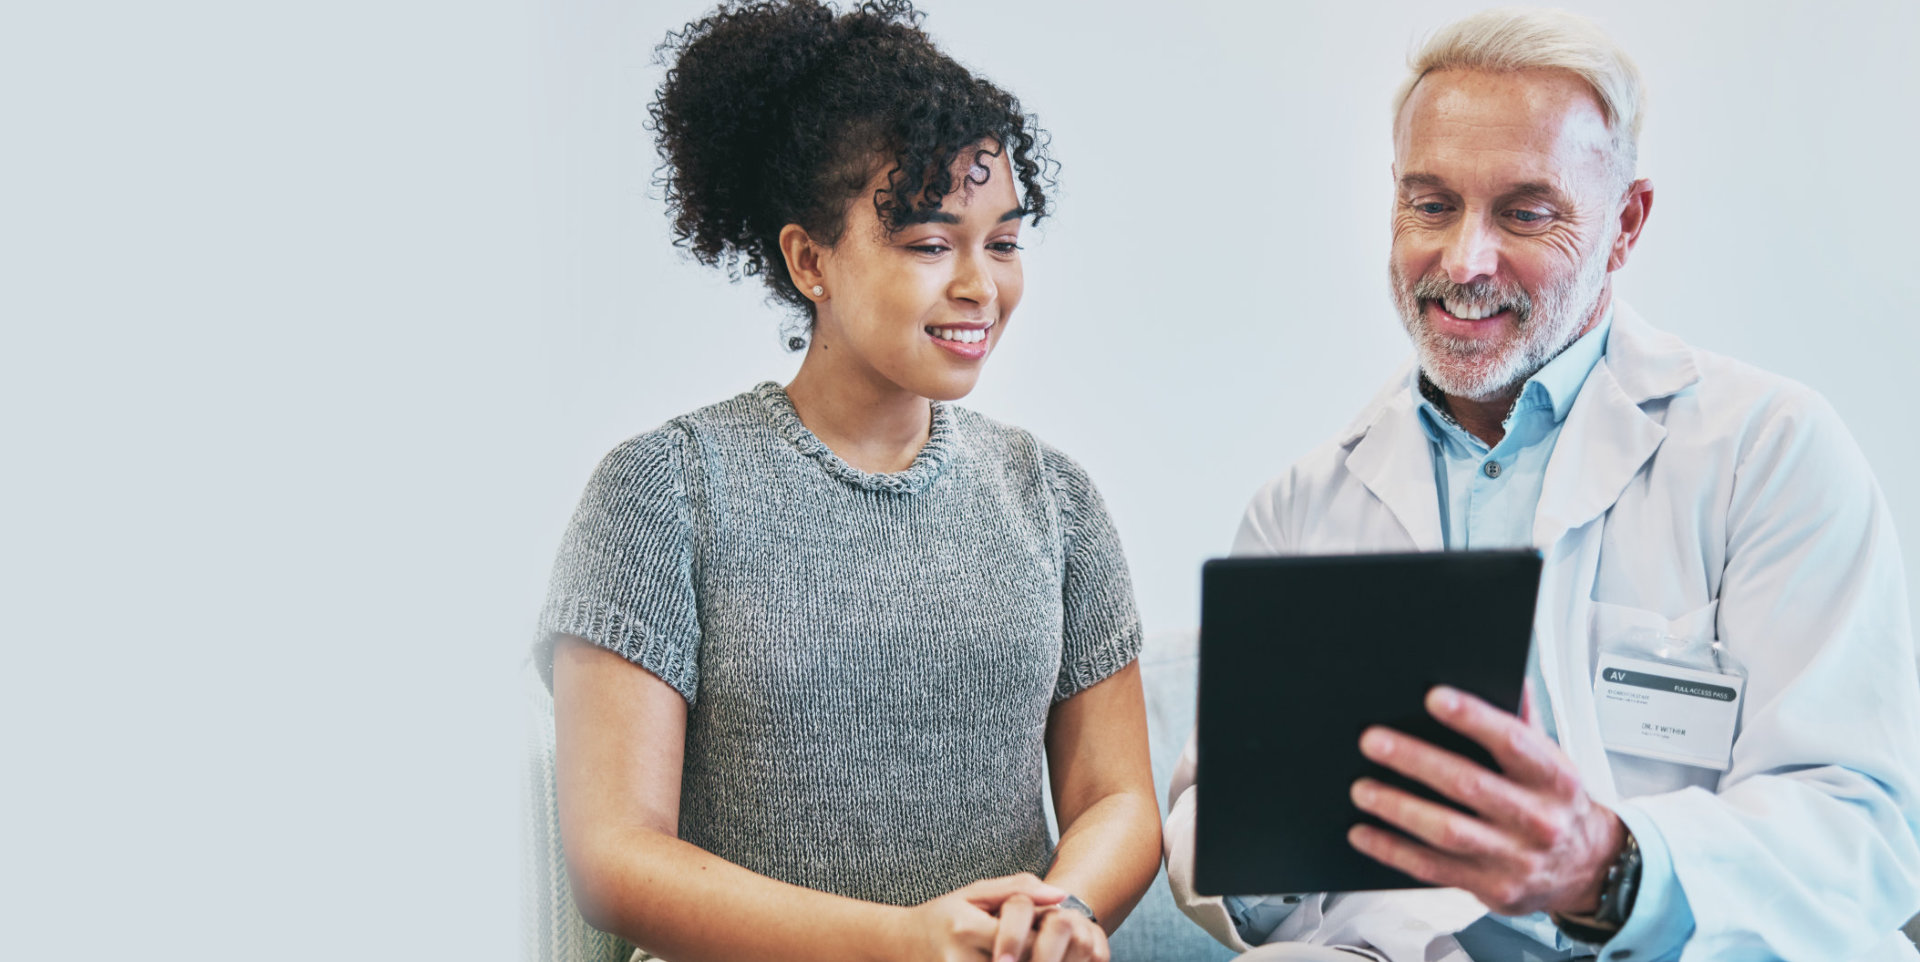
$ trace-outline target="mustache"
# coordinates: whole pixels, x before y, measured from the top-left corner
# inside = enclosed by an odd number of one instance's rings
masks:
[[[1529,321],[1534,309],[1534,301],[1524,288],[1512,283],[1478,282],[1466,285],[1455,284],[1442,273],[1435,272],[1422,277],[1409,292],[1417,300],[1443,300],[1493,313],[1502,310],[1511,310],[1519,324],[1523,325]]]

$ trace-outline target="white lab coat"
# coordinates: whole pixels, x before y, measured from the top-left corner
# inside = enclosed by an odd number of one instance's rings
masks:
[[[1684,344],[1618,302],[1608,347],[1571,409],[1546,474],[1532,534],[1546,557],[1534,631],[1555,727],[1588,792],[1603,805],[1637,809],[1662,835],[1696,924],[1682,959],[1920,959],[1897,929],[1920,905],[1920,691],[1901,560],[1886,505],[1861,454],[1829,404],[1803,386]],[[1433,467],[1412,397],[1409,364],[1337,439],[1310,454],[1254,496],[1235,544],[1236,555],[1439,550],[1443,545]],[[1725,645],[1750,672],[1730,766],[1726,773],[1607,752],[1601,742],[1591,689],[1597,652],[1609,636],[1643,625]],[[1459,912],[1429,893],[1356,895],[1287,920],[1275,936],[1321,943],[1380,928],[1458,927]],[[1244,949],[1219,899],[1192,893],[1193,747],[1191,743],[1172,784],[1166,839],[1170,882],[1181,908],[1223,942]]]

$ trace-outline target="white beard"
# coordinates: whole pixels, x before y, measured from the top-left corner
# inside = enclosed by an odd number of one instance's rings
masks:
[[[1416,348],[1420,368],[1428,380],[1447,395],[1477,401],[1495,400],[1518,387],[1570,344],[1592,312],[1605,285],[1612,237],[1594,246],[1573,276],[1563,283],[1549,284],[1533,296],[1516,284],[1455,285],[1440,272],[1433,273],[1410,285],[1396,262],[1390,261],[1390,285],[1396,306]],[[1427,321],[1423,302],[1444,297],[1513,312],[1513,334],[1493,344],[1453,337],[1434,330]]]

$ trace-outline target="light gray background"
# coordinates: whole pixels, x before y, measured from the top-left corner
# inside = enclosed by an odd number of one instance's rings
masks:
[[[1083,461],[1105,493],[1126,543],[1148,625],[1184,626],[1197,620],[1197,563],[1225,549],[1252,490],[1343,426],[1408,353],[1385,290],[1390,149],[1388,104],[1415,38],[1477,4],[1082,4],[926,2],[929,29],[957,56],[1015,92],[1050,128],[1064,169],[1059,211],[1027,245],[1028,293],[968,405],[1030,428]],[[1900,398],[1920,291],[1915,236],[1901,200],[1920,141],[1912,124],[1920,71],[1901,47],[1920,25],[1920,7],[1661,3],[1573,5],[1597,17],[1640,61],[1651,92],[1641,169],[1657,185],[1652,221],[1617,290],[1651,320],[1694,342],[1808,382],[1831,397],[1868,452],[1910,543],[1920,543],[1920,460]],[[656,161],[637,119],[659,75],[644,53],[675,14],[656,5],[577,8],[562,17],[550,61],[555,138],[568,187],[556,253],[565,255],[572,311],[551,318],[548,377],[564,386],[555,431],[555,494],[541,501],[557,528],[592,462],[618,439],[798,366],[778,345],[776,319],[755,283],[728,290],[719,275],[676,257],[645,174]]]
[[[182,4],[16,5],[0,16],[0,431],[5,793],[0,793],[0,957],[47,957],[54,948],[149,958],[510,958],[514,953],[516,668],[565,517],[599,454],[632,433],[795,368],[757,285],[735,285],[676,256],[649,175],[656,162],[640,120],[659,75],[650,48],[702,7],[683,3],[348,2],[300,7],[199,1]],[[1225,549],[1251,490],[1341,426],[1407,352],[1385,293],[1388,101],[1415,36],[1477,5],[1463,3],[1169,4],[927,0],[928,26],[950,51],[1016,92],[1052,131],[1064,171],[1057,218],[1029,236],[1027,297],[969,405],[1034,430],[1087,464],[1117,517],[1151,629],[1195,622],[1198,562]],[[1920,31],[1920,4],[1667,3],[1572,3],[1599,18],[1640,61],[1651,91],[1642,169],[1658,186],[1653,219],[1619,290],[1649,318],[1695,342],[1806,381],[1831,397],[1867,452],[1910,546],[1920,544],[1920,459],[1909,414],[1920,251],[1909,200],[1920,70],[1905,48]]]

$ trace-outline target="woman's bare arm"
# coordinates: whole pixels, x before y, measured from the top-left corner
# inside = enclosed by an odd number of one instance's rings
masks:
[[[1159,811],[1153,792],[1144,700],[1138,661],[1052,707],[1046,737],[1054,804],[1063,834],[1047,882],[1080,896],[1093,909],[1105,931],[1113,932],[1145,892],[1159,868],[1161,847]]]
[[[996,933],[993,911],[1015,892],[1046,904],[1062,897],[1030,876],[985,880],[913,909],[879,905],[794,886],[755,873],[676,838],[687,704],[674,688],[616,654],[576,638],[562,637],[555,646],[556,773],[562,838],[576,901],[587,922],[675,962],[751,959],[887,960],[977,957]]]

